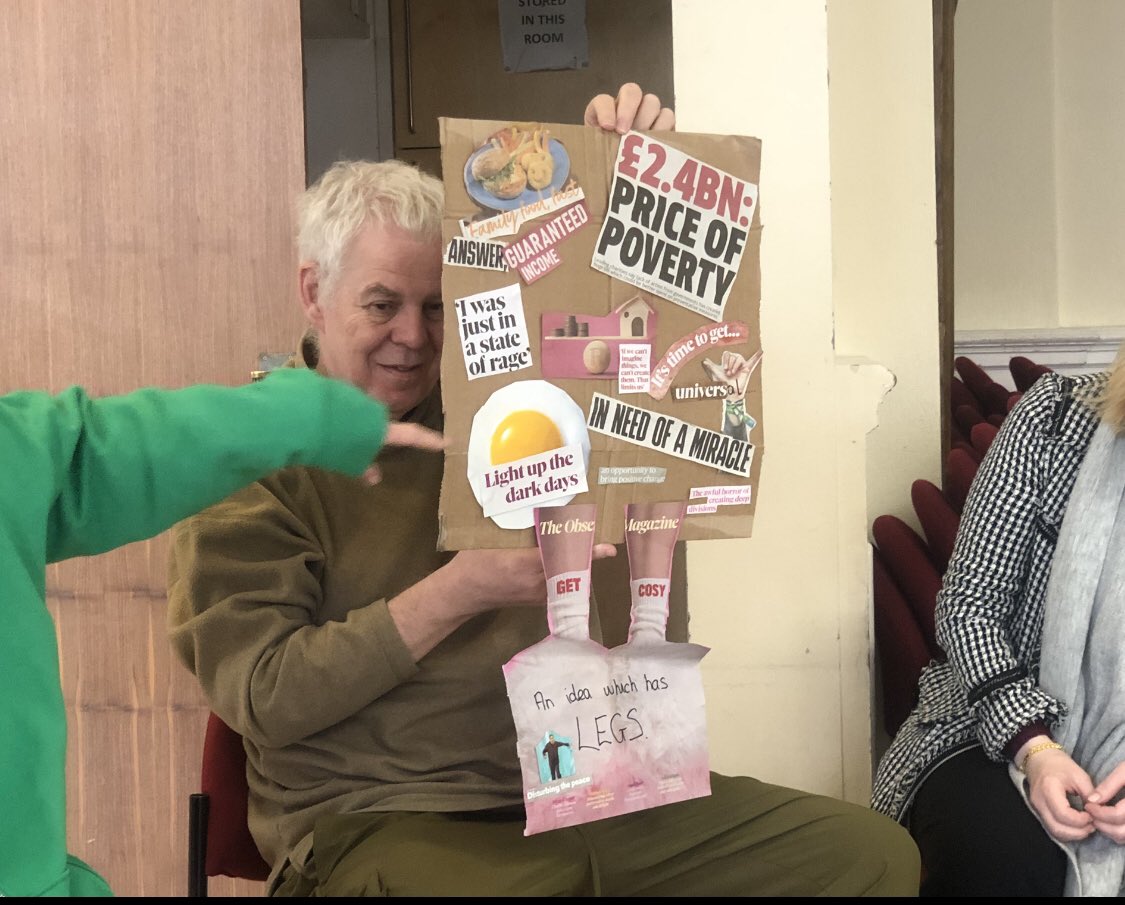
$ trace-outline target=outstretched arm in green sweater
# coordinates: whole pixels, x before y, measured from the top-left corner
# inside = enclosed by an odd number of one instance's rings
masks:
[[[85,894],[109,892],[98,876],[66,853],[65,754],[66,721],[58,672],[54,626],[45,605],[46,562],[95,553],[150,536],[269,473],[289,464],[304,464],[358,475],[366,469],[384,441],[440,449],[440,437],[415,425],[388,425],[386,409],[353,386],[298,369],[276,372],[261,383],[235,388],[199,386],[181,390],[143,390],[123,396],[92,399],[76,387],[56,396],[32,391],[0,395],[0,623],[0,806],[0,895]]]
[[[307,464],[358,475],[367,467],[382,444],[387,428],[385,408],[354,387],[300,369],[285,369],[256,384],[238,388],[197,386],[175,391],[153,389],[94,400],[75,388],[53,398],[42,409],[27,414],[43,423],[31,427],[44,443],[53,497],[46,532],[48,562],[101,552],[154,534],[270,472],[292,464]]]

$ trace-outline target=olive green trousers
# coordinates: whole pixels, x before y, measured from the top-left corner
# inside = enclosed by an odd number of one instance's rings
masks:
[[[739,777],[712,775],[712,796],[525,837],[523,816],[497,813],[365,813],[322,819],[314,830],[313,861],[304,875],[289,867],[274,895],[297,896],[515,896],[643,896],[803,896],[918,895],[920,864],[917,848],[902,826],[867,808]]]

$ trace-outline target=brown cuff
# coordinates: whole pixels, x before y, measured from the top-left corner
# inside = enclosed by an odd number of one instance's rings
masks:
[[[1009,760],[1013,760],[1020,749],[1031,738],[1042,735],[1052,738],[1051,733],[1044,722],[1035,722],[1024,727],[1005,745],[1004,752]]]

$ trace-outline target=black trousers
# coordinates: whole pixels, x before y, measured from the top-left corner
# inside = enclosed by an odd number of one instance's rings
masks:
[[[955,756],[936,769],[919,788],[910,811],[908,827],[920,850],[925,874],[921,889],[921,896],[1062,896],[1067,868],[1066,855],[1045,831],[1010,780],[1006,765],[990,761],[978,746]]]

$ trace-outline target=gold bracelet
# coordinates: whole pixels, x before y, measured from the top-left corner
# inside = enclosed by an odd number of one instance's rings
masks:
[[[1043,751],[1048,750],[1057,749],[1062,750],[1063,746],[1057,742],[1051,741],[1037,744],[1031,747],[1025,755],[1018,769],[1022,773],[1026,773],[1026,769],[1028,762],[1032,756]]]

